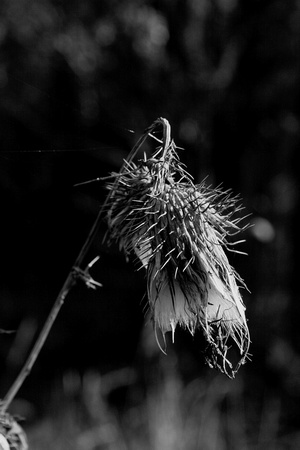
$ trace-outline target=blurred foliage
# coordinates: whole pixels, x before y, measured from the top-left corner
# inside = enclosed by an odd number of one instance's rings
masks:
[[[248,230],[244,247],[249,257],[233,257],[232,262],[245,280],[252,294],[244,292],[252,338],[253,361],[242,370],[244,396],[253,401],[248,420],[255,422],[257,404],[267,408],[265,399],[271,397],[280,408],[286,431],[298,426],[293,420],[300,412],[300,346],[297,265],[299,246],[298,220],[299,188],[296,154],[300,142],[299,97],[300,4],[295,0],[171,0],[110,0],[75,2],[56,0],[2,0],[0,7],[0,182],[2,209],[0,304],[0,328],[18,333],[0,335],[1,390],[3,395],[19,369],[93,221],[105,191],[98,183],[75,188],[72,184],[106,175],[108,171],[117,170],[141,131],[161,115],[171,122],[175,142],[186,149],[180,155],[197,181],[207,176],[210,183],[240,192],[254,227]],[[38,404],[37,393],[45,395],[49,382],[72,366],[81,371],[96,366],[105,371],[121,366],[145,364],[139,353],[150,353],[140,337],[143,320],[141,301],[145,287],[142,274],[133,273],[133,265],[126,265],[115,249],[102,249],[101,240],[106,228],[104,224],[90,257],[101,252],[100,264],[92,270],[105,287],[95,294],[80,288],[71,295],[21,395]],[[186,382],[208,372],[198,364],[199,352],[195,344],[180,335],[178,339],[179,370]]]
[[[299,429],[289,433],[282,433],[284,413],[281,400],[276,396],[269,393],[264,397],[261,408],[244,398],[244,383],[241,377],[233,382],[220,376],[196,378],[188,383],[183,383],[178,371],[176,357],[172,354],[160,364],[160,369],[153,380],[148,380],[144,391],[137,382],[135,371],[126,369],[111,372],[107,375],[101,375],[94,371],[87,371],[82,378],[77,372],[67,372],[60,383],[51,393],[48,408],[48,414],[42,417],[39,422],[28,427],[28,435],[32,450],[58,449],[91,450],[99,449],[116,450],[186,450],[218,450],[297,449],[300,441]],[[120,403],[114,402],[117,394]]]

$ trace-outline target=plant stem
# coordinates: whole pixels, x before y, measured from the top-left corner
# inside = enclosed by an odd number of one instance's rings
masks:
[[[2,401],[0,407],[0,413],[4,413],[6,411],[27,377],[30,373],[33,366],[48,336],[50,331],[65,300],[70,291],[75,285],[78,278],[74,274],[74,269],[79,268],[83,261],[89,249],[92,242],[98,231],[100,222],[100,218],[103,211],[104,205],[103,205],[85,242],[60,291],[52,308],[40,333],[35,344],[32,349],[22,369]]]
[[[79,276],[78,273],[84,274],[88,277],[83,279],[89,287],[88,280],[89,276],[88,272],[89,266],[83,272],[80,268],[93,240],[97,233],[99,228],[101,215],[110,197],[108,196],[99,212],[97,217],[83,246],[63,285],[40,333],[22,369],[0,404],[0,413],[2,414],[6,411],[27,377],[30,373],[35,362],[44,344],[66,298],[70,291],[75,285]],[[170,142],[170,126],[167,120],[163,118],[158,118],[148,127],[132,149],[126,161],[131,162],[147,138],[160,124],[163,128],[163,135],[164,153]],[[100,284],[95,282],[94,286]]]
[[[69,292],[76,282],[75,278],[70,274],[69,274],[53,306],[41,332],[26,361],[23,367],[18,376],[8,391],[1,403],[1,407],[0,409],[1,413],[5,412],[21,387],[24,381],[30,373],[33,366],[46,340],[56,318],[63,304],[65,299]]]

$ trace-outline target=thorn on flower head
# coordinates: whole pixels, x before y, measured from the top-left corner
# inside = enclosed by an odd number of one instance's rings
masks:
[[[176,152],[176,146],[170,136],[170,127],[166,119],[158,119],[144,134],[121,170],[109,184],[107,219],[109,231],[109,240],[115,240],[126,255],[135,254],[142,268],[146,269],[148,301],[154,325],[155,335],[160,328],[164,339],[165,332],[171,331],[174,343],[176,327],[180,326],[187,329],[193,335],[197,329],[202,330],[208,345],[207,359],[209,364],[232,377],[247,358],[250,341],[244,306],[239,290],[239,286],[245,286],[242,280],[229,263],[225,250],[236,251],[230,241],[231,237],[246,228],[240,226],[240,218],[234,215],[241,209],[237,197],[232,197],[228,191],[223,191],[220,187],[212,189],[203,182],[197,185],[181,163]],[[144,158],[136,163],[132,160],[148,135],[152,137],[154,129],[163,126],[163,138],[158,148],[150,158],[144,154]],[[229,347],[233,343],[239,352],[239,361],[234,366],[229,359]],[[159,347],[163,350],[157,337]]]

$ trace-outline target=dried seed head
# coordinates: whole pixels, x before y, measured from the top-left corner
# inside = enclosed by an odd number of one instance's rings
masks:
[[[17,422],[10,414],[1,412],[0,417],[0,449],[7,450],[11,449],[20,450],[28,450],[28,446],[26,434],[22,428]]]
[[[121,249],[127,254],[134,252],[147,272],[147,289],[149,305],[156,330],[160,329],[163,335],[168,331],[172,332],[173,341],[177,325],[184,327],[194,334],[197,328],[202,329],[210,350],[208,363],[232,377],[247,357],[250,339],[245,314],[245,310],[237,284],[243,285],[242,281],[229,263],[224,249],[234,251],[228,237],[241,231],[239,224],[240,219],[233,218],[235,212],[240,209],[235,198],[220,189],[211,189],[203,183],[195,185],[179,160],[174,142],[165,137],[170,135],[167,129],[162,145],[150,159],[145,158],[136,164],[131,161],[125,163],[120,173],[115,175],[115,180],[109,187],[107,219],[110,239],[118,241]],[[228,349],[231,341],[235,343],[240,352],[240,359],[234,368],[228,358]],[[168,124],[164,119],[160,119],[163,126],[168,129]]]
[[[4,436],[4,435],[0,433],[0,450],[10,450],[10,448],[9,444],[7,440]]]

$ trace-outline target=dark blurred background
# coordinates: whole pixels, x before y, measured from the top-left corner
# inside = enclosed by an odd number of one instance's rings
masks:
[[[250,256],[231,255],[231,262],[242,276],[251,292],[243,291],[252,339],[252,360],[238,374],[241,396],[248,412],[247,435],[253,444],[261,418],[272,414],[274,403],[278,406],[277,426],[272,440],[292,435],[291,442],[299,443],[300,385],[300,306],[298,289],[299,209],[297,152],[300,144],[300,52],[300,5],[298,0],[241,1],[235,0],[97,0],[66,2],[59,0],[2,0],[0,8],[0,161],[1,229],[0,328],[17,332],[0,334],[0,390],[3,397],[19,371],[95,219],[106,194],[103,181],[79,186],[74,185],[119,170],[123,160],[144,129],[161,115],[170,121],[175,143],[185,149],[179,154],[198,183],[207,176],[207,183],[240,193],[250,222],[255,225],[244,233],[247,242],[240,248]],[[89,254],[90,260],[100,253],[101,259],[92,269],[93,275],[104,287],[95,292],[78,285],[69,296],[31,374],[18,395],[31,408],[33,420],[38,421],[39,413],[46,414],[50,391],[70,372],[80,379],[91,369],[101,375],[128,367],[140,376],[147,366],[159,368],[161,357],[155,350],[155,339],[144,324],[143,297],[146,288],[144,276],[113,247],[108,248],[101,243],[106,230],[104,221]],[[195,379],[214,380],[217,375],[203,364],[202,344],[179,332],[169,358],[175,362],[178,378],[185,384]],[[236,448],[227,442],[215,448]]]

